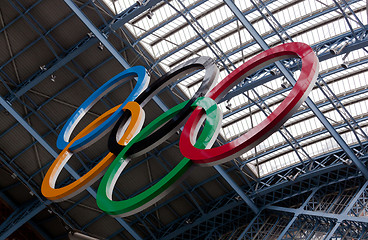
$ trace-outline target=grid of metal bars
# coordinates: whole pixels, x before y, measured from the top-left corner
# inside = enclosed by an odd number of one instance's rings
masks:
[[[254,1],[235,1],[236,5],[253,25],[265,41],[271,46],[287,41],[302,41],[311,45],[322,60],[317,86],[309,96],[342,138],[352,149],[359,160],[365,163],[368,124],[367,107],[367,79],[365,70],[367,66],[367,14],[365,1],[267,1],[258,0]],[[139,214],[130,224],[120,222],[124,228],[108,237],[113,238],[126,229],[136,238],[140,237],[135,231],[148,232],[147,238],[212,238],[228,239],[250,233],[254,239],[282,238],[303,239],[308,238],[321,239],[333,236],[365,239],[366,224],[349,219],[337,224],[333,217],[329,218],[301,212],[296,219],[289,217],[293,210],[276,211],[266,216],[262,213],[255,216],[254,220],[241,218],[250,214],[250,209],[239,200],[235,188],[229,188],[223,181],[224,175],[216,175],[194,186],[184,184],[184,191],[143,214]],[[349,179],[361,179],[361,174],[352,163],[347,154],[342,151],[335,140],[305,104],[288,122],[283,128],[254,149],[226,167],[233,177],[244,178],[241,189],[260,207],[286,200],[296,194],[302,194],[322,186],[328,186]],[[209,55],[217,61],[223,77],[261,49],[243,27],[224,2],[213,0],[193,2],[175,0],[159,2],[157,6],[147,7],[144,16],[129,21],[125,26],[129,31],[123,31],[131,41],[124,40],[148,65],[153,73],[159,75],[178,64],[186,58],[201,55]],[[22,51],[14,54],[10,51],[11,58],[1,66],[0,72],[7,77],[0,79],[9,92],[4,98],[4,107],[14,102],[20,102],[24,106],[29,126],[29,116],[35,115],[50,129],[40,137],[56,134],[64,122],[56,124],[41,109],[47,102],[35,104],[27,94],[41,94],[29,88],[62,66],[81,81],[87,82],[74,71],[74,67],[81,69],[76,62],[72,62],[73,68],[60,62],[60,57],[69,61],[97,42],[95,36],[88,36],[70,49],[63,49],[49,33],[55,26],[47,30],[29,14],[23,14],[43,1],[37,1],[27,9],[18,1],[9,0],[10,5],[20,13],[14,21],[23,18],[40,37],[24,49],[43,40],[56,59],[47,64],[27,80],[22,82],[7,75],[6,66],[13,64]],[[291,88],[275,67],[271,66],[256,73],[233,90],[222,102],[221,107],[225,113],[221,141],[228,141],[235,138],[261,121],[274,109]],[[308,211],[338,213],[351,211],[347,201],[357,196],[347,188],[338,193],[334,192],[316,200],[319,206]],[[33,138],[33,143],[11,158],[5,154],[1,157],[3,164],[13,171],[31,189],[38,184],[31,179],[42,173],[48,164],[39,163],[39,170],[28,175],[15,162],[16,158],[33,147],[37,153],[39,147]],[[197,72],[174,84],[171,89],[179,88],[189,97],[195,92],[203,72]],[[127,15],[122,11],[132,5],[138,8],[147,4],[156,5],[150,1],[118,1],[110,4],[118,19]],[[16,223],[23,222],[35,206],[40,206],[40,202],[36,200],[4,225],[0,229],[15,228]],[[192,206],[192,211],[182,215],[169,205],[177,197],[184,197]],[[361,187],[362,194],[349,205],[360,216],[365,216],[365,188]],[[202,186],[212,180],[216,181],[223,191],[220,197],[211,196]],[[157,212],[162,207],[166,207],[177,219],[166,225],[160,222]],[[73,219],[65,219],[71,226],[84,230],[105,216],[100,214],[83,226],[79,226]],[[297,61],[291,59],[283,62],[296,78],[300,67]],[[138,164],[153,158],[167,165],[168,161],[160,154],[167,148],[161,148]],[[90,159],[85,155],[89,164],[80,159],[80,173],[89,169],[100,158]],[[247,84],[263,78],[271,79],[266,83],[253,89],[247,89]],[[98,12],[98,1],[88,1],[79,8],[92,7]],[[66,212],[83,203],[90,197],[84,197],[67,209],[59,209]],[[6,31],[14,22],[2,26],[1,33],[8,35]],[[0,134],[2,138],[20,123],[16,124]],[[245,221],[255,224],[256,228],[243,227]],[[253,180],[243,169],[250,169]],[[145,50],[153,58],[143,57]],[[54,99],[61,91],[48,99]],[[24,98],[32,105],[26,105]],[[244,93],[235,95],[239,90]]]

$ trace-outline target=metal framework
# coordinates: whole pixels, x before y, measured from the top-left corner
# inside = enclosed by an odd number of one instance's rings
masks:
[[[0,239],[6,239],[27,223],[45,239],[65,239],[70,231],[78,231],[98,238],[115,239],[368,239],[368,171],[367,167],[368,129],[368,23],[367,2],[362,0],[303,1],[269,0],[236,1],[230,0],[142,0],[138,1],[66,0],[55,3],[51,0],[24,1],[18,0],[7,0],[0,4],[0,42],[4,48],[0,62],[0,104],[1,108],[0,141],[0,200],[12,209],[13,213],[0,223]],[[198,169],[172,193],[146,210],[127,218],[111,218],[97,208],[95,202],[97,185],[93,185],[76,197],[62,203],[53,203],[40,195],[40,186],[46,170],[58,155],[55,146],[55,139],[68,117],[88,95],[116,73],[135,65],[143,65],[149,70],[152,81],[188,58],[200,55],[210,55],[219,67],[222,78],[254,55],[273,46],[306,38],[321,62],[321,70],[313,91],[297,113],[272,136],[251,151],[228,163],[209,168]],[[239,137],[271,113],[293,86],[301,66],[299,60],[287,59],[268,66],[246,78],[222,99],[220,105],[224,113],[221,135],[216,143],[220,145]],[[119,183],[113,198],[122,199],[131,197],[153,185],[177,164],[179,136],[175,136],[133,163],[122,175],[125,181],[135,182],[132,189]],[[191,97],[204,74],[200,69],[182,78],[161,92],[147,110],[148,122],[177,103]],[[97,145],[94,150],[85,149],[67,165],[58,186],[71,182],[91,169],[106,153],[106,148]],[[121,100],[113,93],[102,99],[99,106],[87,115],[89,119],[95,118]],[[121,86],[123,95],[132,88],[135,82],[130,80]],[[57,10],[50,10],[50,25],[43,19],[52,3]],[[29,37],[20,38],[16,28],[29,33]],[[332,33],[323,32],[332,26],[336,28]],[[79,32],[70,32],[74,25]],[[69,31],[71,37],[63,39]],[[54,110],[60,110],[60,117]],[[136,178],[138,173],[142,180]]]

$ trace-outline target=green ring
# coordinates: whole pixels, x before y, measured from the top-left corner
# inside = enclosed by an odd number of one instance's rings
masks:
[[[168,120],[175,116],[188,102],[188,100],[172,108],[158,117],[143,129],[126,146],[113,161],[104,175],[98,188],[96,200],[99,207],[108,214],[118,217],[130,216],[150,206],[164,196],[173,188],[185,178],[186,173],[193,164],[192,160],[185,158],[180,161],[178,165],[159,181],[148,189],[132,198],[120,201],[114,201],[108,197],[112,192],[119,176],[129,162],[125,154],[130,147],[135,143],[143,139]],[[195,144],[196,148],[202,148],[211,147],[217,136],[222,118],[222,113],[215,101],[206,97],[200,97],[192,105],[193,109],[198,106],[202,107],[206,112],[207,118],[202,132]]]

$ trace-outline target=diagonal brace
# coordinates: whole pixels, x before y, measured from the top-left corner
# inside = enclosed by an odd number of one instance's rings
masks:
[[[368,181],[368,171],[366,166],[362,162],[354,153],[350,147],[347,144],[328,120],[324,116],[312,100],[308,97],[305,101],[310,108],[336,141],[354,163],[357,167]],[[255,40],[261,47],[264,51],[270,48],[262,37],[245,17],[240,10],[235,4],[232,0],[223,0],[238,19],[248,31]],[[289,82],[293,85],[295,85],[296,81],[293,76],[284,65],[280,62],[275,62],[276,65],[284,75]]]

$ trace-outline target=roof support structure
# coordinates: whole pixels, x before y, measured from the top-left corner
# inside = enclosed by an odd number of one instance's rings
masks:
[[[282,239],[283,235],[284,237],[286,233],[289,228],[290,228],[297,218],[297,217],[295,214],[291,221],[290,219],[288,224],[285,228],[281,233],[279,237],[278,236],[278,240],[281,239]],[[313,190],[311,194],[309,196],[301,206],[299,209],[304,209],[304,208],[308,203],[317,191],[317,189],[316,189],[314,190]]]
[[[368,41],[366,40],[362,40],[365,41],[360,44],[364,44],[367,45],[368,43]],[[334,56],[330,54],[326,54],[328,55],[328,58],[330,58]],[[344,99],[350,96],[351,95],[347,95],[342,98],[343,99]],[[17,125],[13,125],[13,126],[8,129],[12,129],[15,126]],[[362,61],[360,62],[356,64],[360,64],[364,62],[365,61]],[[322,106],[318,106],[321,107],[325,105],[325,104],[320,105]],[[347,48],[351,47],[350,46],[350,45],[346,47]],[[273,150],[272,151],[279,149],[277,148]],[[337,38],[335,41],[339,41]],[[43,106],[41,105],[40,105],[39,108]],[[87,74],[88,75],[90,72],[87,73]],[[357,95],[359,92],[356,93]],[[342,36],[345,37],[345,36],[346,35]],[[344,48],[343,52],[345,50]],[[234,91],[230,92],[231,93]],[[226,114],[225,117],[227,116]],[[327,52],[329,52],[328,50]],[[323,74],[322,76],[324,76]],[[354,94],[355,96],[355,92]],[[306,111],[305,109],[304,111]],[[30,114],[32,114],[31,112]],[[230,113],[229,115],[231,115]],[[28,117],[27,115],[26,117]],[[6,133],[5,131],[4,133]]]
[[[84,14],[75,4],[73,1],[68,0],[64,0],[64,1],[73,11],[81,20],[92,32],[97,38],[110,52],[119,63],[126,69],[130,68],[130,65],[128,63],[107,39],[106,37],[107,35],[102,34],[99,29],[97,29],[94,25]],[[122,219],[117,219],[118,222],[136,239],[141,239],[139,235]],[[159,105],[159,107],[165,111],[169,109],[165,105],[156,95],[155,97],[153,97],[154,101]],[[120,26],[116,22],[112,24],[117,28]],[[119,21],[125,21],[120,19]],[[95,197],[95,192],[93,196]],[[129,20],[124,20],[127,21]]]
[[[1,239],[5,239],[24,224],[30,220],[37,214],[47,207],[47,206],[37,199],[36,200],[32,202],[28,205],[24,207],[16,209],[6,220],[6,221],[1,224],[0,227],[0,237]]]
[[[55,158],[59,155],[30,125],[11,107],[8,102],[6,102],[1,96],[0,98],[0,104],[20,123],[38,142]],[[116,219],[116,221],[120,224],[136,239],[141,239],[141,237],[122,219]],[[80,177],[75,170],[71,168],[67,163],[64,168],[76,179],[79,179]],[[96,192],[90,187],[86,189],[95,199],[96,197]]]
[[[336,11],[337,7],[333,7],[331,8],[327,8],[323,11],[316,13],[311,16],[306,17],[298,22],[294,22],[289,25],[284,27],[285,30],[287,30],[301,24],[317,18],[323,16],[324,14]],[[191,44],[201,39],[199,36],[195,36],[188,41],[184,45],[174,49],[170,52],[165,55],[161,55],[157,61],[160,62],[169,57],[173,54],[187,47]],[[224,27],[236,21],[236,18],[230,18],[226,21],[220,24],[215,27],[208,30],[207,31],[208,34],[212,34]],[[250,42],[230,52],[226,52],[226,56],[230,56],[256,44],[255,42]],[[277,35],[275,32],[271,32],[263,38],[267,39],[272,37]],[[242,14],[247,15],[252,13],[257,10],[253,8],[248,11],[246,11]],[[196,49],[195,53],[205,49],[201,47],[201,48]],[[264,3],[266,6],[274,1],[272,0]],[[220,36],[214,39],[216,40],[220,40],[225,36]],[[178,60],[171,64],[175,65],[183,59],[180,60]],[[349,2],[352,3],[359,1],[360,0],[353,0]],[[184,59],[191,56],[186,54],[183,58]]]
[[[339,9],[342,13],[352,33],[354,34],[354,31],[352,26],[350,22],[350,20],[354,21],[360,25],[361,27],[365,28],[365,27],[361,21],[359,19],[354,12],[350,7],[348,3],[344,0],[345,5],[344,7],[340,5],[341,4],[336,1],[337,0],[333,0],[335,4]],[[346,14],[345,9],[348,9],[355,19],[354,19],[347,15],[347,12]],[[356,40],[358,39],[356,35],[354,35],[354,36]]]
[[[261,212],[259,213],[251,220],[247,226],[243,231],[238,238],[238,240],[241,240],[250,229],[257,220],[259,219]]]
[[[76,5],[72,0],[64,0],[64,1],[73,11],[80,19],[92,32],[97,38],[109,51],[120,64],[126,69],[130,68],[131,67],[128,62],[124,59],[111,43],[107,39],[106,35],[102,34],[100,31],[86,16]],[[166,105],[156,96],[154,96],[153,99],[163,111],[167,111],[168,109]],[[119,27],[121,26],[116,24],[118,23],[112,23],[112,29],[115,25],[117,29]]]
[[[50,201],[44,201],[34,188],[35,184],[32,180],[25,179],[25,174],[16,165],[12,166],[9,162],[10,159],[8,157],[1,149],[0,154],[4,156],[0,156],[0,160],[4,166],[11,170],[20,181],[30,190],[33,195],[35,195],[36,199],[28,203],[24,206],[18,206],[9,198],[1,191],[0,194],[0,198],[8,204],[14,211],[0,226],[0,239],[4,239],[8,237],[25,223],[30,222],[37,231],[46,239],[50,239],[47,234],[34,223],[31,219],[49,205]]]
[[[30,223],[32,227],[36,229],[42,236],[45,240],[51,240],[50,236],[49,236],[37,225],[30,219],[29,218],[28,223]],[[18,206],[4,194],[5,193],[0,192],[0,198],[8,204],[11,208],[16,209],[18,209]],[[3,222],[0,226],[0,229],[3,229],[8,228],[8,232],[10,229],[10,225],[6,226],[5,225]],[[18,228],[14,228],[15,231]],[[2,234],[0,234],[0,237],[2,237]],[[14,210],[16,211],[18,210]],[[27,217],[26,215],[25,217]],[[27,222],[26,220],[25,222]]]
[[[220,174],[230,185],[242,199],[252,210],[253,212],[257,214],[260,211],[254,202],[254,201],[249,198],[244,192],[234,181],[220,165],[213,166]]]
[[[290,208],[275,206],[270,206],[263,208],[261,213],[254,217],[241,234],[239,235],[238,240],[245,239],[249,239],[255,236],[270,235],[272,232],[277,234],[278,240],[285,239],[298,239],[302,237],[304,239],[312,239],[315,234],[324,235],[324,239],[330,239],[333,237],[343,237],[347,232],[345,227],[348,225],[353,228],[358,232],[351,230],[355,235],[352,237],[363,236],[367,230],[368,217],[359,217],[361,211],[364,211],[368,192],[367,190],[368,182],[365,182],[360,189],[359,189],[352,195],[338,191],[340,192],[332,197],[336,198],[332,202],[330,197],[324,200],[324,193],[321,187],[314,189],[304,201],[300,207],[296,208]],[[269,212],[265,213],[265,210],[270,210],[282,216],[289,216],[289,220],[287,224],[280,224],[277,231],[273,232],[275,225],[271,228],[261,228],[267,221],[266,216],[272,216]],[[347,198],[350,199],[348,203],[344,208],[341,214],[334,213],[330,213],[332,207],[340,206],[347,202]],[[314,210],[306,210],[307,206]],[[321,206],[325,210],[319,210]],[[337,207],[334,211],[340,211]],[[294,215],[290,220],[290,214]],[[336,230],[340,233],[334,234]],[[274,223],[271,221],[266,224]],[[343,234],[341,236],[337,234]]]
[[[327,170],[330,171],[332,170]],[[275,185],[275,187],[276,187],[276,186]]]
[[[315,193],[317,191],[313,191],[312,193],[303,204],[302,206],[297,209],[274,206],[265,207],[266,209],[290,213],[295,214],[293,218],[285,228],[278,238],[280,240],[285,236],[291,226],[299,215],[305,215],[318,217],[323,218],[328,218],[337,220],[335,225],[324,239],[331,239],[338,228],[343,221],[352,221],[364,223],[368,223],[368,218],[366,217],[350,216],[349,212],[354,206],[357,202],[362,196],[363,192],[367,191],[368,182],[366,182],[355,195],[353,199],[351,199],[350,203],[345,207],[344,211],[340,214],[336,214],[324,212],[312,211],[304,209]],[[363,201],[367,201],[364,198]]]
[[[130,68],[129,64],[123,58],[120,54],[115,48],[100,31],[100,30],[95,27],[94,25],[87,17],[78,7],[73,1],[69,0],[64,0],[64,1],[80,19],[92,32],[96,37],[108,50],[122,66],[126,69]]]
[[[220,166],[220,169],[214,178],[210,179],[215,179],[221,176],[235,189],[219,199],[214,200],[218,205],[219,209],[211,208],[206,204],[199,206],[204,209],[201,216],[199,215],[195,218],[190,217],[193,223],[193,224],[185,223],[179,226],[179,234],[177,235],[184,236],[190,231],[194,235],[198,228],[198,236],[210,238],[212,233],[215,234],[221,234],[221,230],[217,231],[217,227],[220,228],[227,225],[236,226],[235,221],[236,217],[248,217],[246,214],[254,215],[253,212],[257,213],[258,217],[261,213],[257,207],[260,206],[287,199],[300,194],[305,194],[312,189],[317,190],[315,189],[322,185],[328,185],[334,182],[339,182],[344,181],[347,179],[353,179],[361,176],[355,166],[347,166],[342,164],[338,159],[331,164],[331,167],[328,163],[327,165],[319,168],[315,167],[309,172],[301,174],[296,181],[291,182],[290,180],[288,183],[286,178],[288,170],[284,168],[276,173],[272,173],[273,177],[267,176],[261,178],[259,183],[260,187],[254,192],[250,191],[247,186],[242,186],[232,185],[233,181],[227,172],[234,171],[233,167],[226,170],[226,173]],[[364,172],[360,169],[366,169],[365,164],[365,158],[358,153],[367,143],[363,142],[361,146],[348,147],[345,142],[346,148],[342,147],[344,151],[350,150],[352,153],[347,152],[350,157],[353,154],[358,162],[360,161],[362,165],[357,165],[364,176]],[[118,18],[113,21],[101,31],[96,28],[97,31],[101,34],[100,37],[106,40],[106,44],[110,44],[107,37],[110,32],[110,27],[119,20],[124,22],[123,18]],[[335,231],[338,231],[342,224],[337,223],[336,225],[331,225],[330,231],[330,235],[333,236]],[[170,235],[170,237],[175,237],[177,233],[172,233],[172,232],[176,225],[170,223],[170,232],[169,230],[165,233]],[[9,96],[14,98],[5,99],[1,98],[6,103],[0,104],[0,107],[9,103],[17,97],[12,93]],[[284,209],[275,209],[272,211],[281,211],[286,215],[291,216],[292,210]],[[83,40],[94,41],[94,45],[100,41],[102,42],[95,33],[95,37],[93,37],[89,40],[86,38]],[[132,226],[140,221],[145,224],[146,219],[141,220],[137,215],[137,219],[129,223]],[[305,214],[315,218],[322,218],[318,214],[307,212]],[[84,229],[92,223],[104,215],[100,215],[83,227]],[[142,8],[146,4],[152,4],[157,1],[151,1],[147,0],[143,2]],[[58,68],[65,66],[65,64],[74,58],[73,56],[70,60],[66,59],[64,63],[59,63],[61,64]],[[342,156],[342,151],[334,152],[328,154]],[[231,219],[226,219],[226,215],[230,213],[233,214],[233,210],[235,212]],[[292,186],[298,189],[299,185],[307,189],[299,189],[299,192],[291,188]],[[153,207],[153,210],[148,212],[145,216],[151,215],[152,212],[160,207]],[[288,224],[290,228],[295,221],[301,221],[296,216],[294,221]],[[247,206],[241,201],[239,201],[238,195],[249,205]],[[276,228],[276,224],[282,220],[279,218],[271,228]],[[199,187],[203,182],[193,187],[194,190]],[[337,219],[335,215],[330,215],[331,219]],[[342,51],[348,51],[350,44]],[[168,205],[172,199],[169,199],[165,201]],[[135,9],[139,7],[138,5],[140,1],[135,4]],[[179,220],[183,220],[183,217],[177,216]],[[206,230],[199,229],[205,225]],[[243,209],[239,213],[237,212],[238,208]],[[72,53],[77,49],[73,49],[68,53]],[[55,62],[51,62],[50,66],[54,66]],[[236,230],[233,230],[233,235],[237,234]],[[165,109],[164,103],[160,108]],[[164,232],[160,229],[157,234]],[[24,89],[25,90],[24,94],[28,92],[30,88],[28,90]],[[275,191],[274,196],[270,196],[274,193],[270,192]],[[162,228],[166,230],[168,225]],[[85,52],[86,48],[79,53]],[[115,48],[115,53],[119,54],[116,49]],[[125,63],[124,57],[122,59],[123,63]],[[285,182],[280,178],[285,178]],[[296,164],[295,166],[300,166],[300,164]],[[73,2],[70,0],[64,0],[66,1]],[[224,223],[220,222],[225,219]],[[85,46],[83,42],[81,46]],[[60,60],[64,60],[63,56]],[[284,192],[283,186],[285,186],[285,190]],[[164,204],[160,204],[162,208]],[[355,222],[355,218],[351,220]],[[47,77],[50,73],[44,76]],[[186,215],[189,216],[192,212]],[[30,133],[32,131],[27,129]],[[355,152],[351,150],[356,150],[357,152]],[[275,175],[281,176],[279,178]],[[265,199],[263,202],[263,195]],[[229,56],[226,52],[225,55]],[[336,179],[333,178],[337,175]],[[22,87],[20,84],[18,87]],[[22,118],[26,120],[26,117]],[[124,228],[120,229],[124,231]],[[153,233],[152,236],[157,233]],[[165,234],[161,235],[165,237]],[[129,47],[127,44],[126,48]],[[34,142],[31,146],[36,143]],[[342,173],[340,174],[340,169]],[[258,218],[256,217],[254,221]],[[18,155],[23,153],[19,153]]]
[[[306,17],[301,20],[297,22],[293,22],[289,25],[284,27],[284,31],[291,29],[300,24],[305,23],[329,13],[336,11],[337,7],[331,7],[333,8],[328,8],[323,11],[316,13],[311,16]],[[327,41],[346,41],[350,35],[354,34],[364,38],[364,32],[355,30],[355,34],[350,32],[337,37],[335,37]],[[182,49],[199,40],[201,37],[194,37],[194,38],[182,46],[163,56],[157,61],[161,61],[168,57],[172,54]],[[253,46],[257,43],[251,41],[231,51],[226,53],[227,56],[231,56],[249,47]],[[211,34],[224,27],[230,24],[236,20],[236,18],[233,18],[207,31],[208,34]],[[334,46],[323,44],[325,42],[321,42],[312,47],[315,49],[325,48],[327,51],[324,52],[330,52],[325,47],[334,47]],[[277,35],[275,32],[271,32],[263,37],[265,39],[269,39]],[[256,10],[253,8],[252,10],[242,13],[246,16]],[[361,48],[363,46],[359,46],[353,42],[347,46],[355,45],[355,49]],[[352,4],[360,0],[353,0],[348,3]],[[326,60],[321,56],[319,56],[321,61]],[[239,59],[237,60],[233,60],[235,64],[240,61]],[[204,49],[202,47],[196,50],[196,52]],[[263,7],[267,7],[268,2],[267,1]],[[220,39],[225,36],[221,36],[215,39]],[[342,52],[346,53],[345,47]],[[296,36],[294,32],[293,36]],[[185,56],[189,58],[189,55]],[[185,81],[185,78],[181,79]],[[364,30],[367,28],[365,26]],[[350,40],[353,36],[349,38]],[[187,76],[188,78],[191,74]],[[231,94],[232,92],[228,93]],[[222,98],[225,99],[226,97]]]
[[[44,80],[44,79],[57,70],[95,44],[99,43],[99,39],[95,37],[91,37],[87,36],[87,37],[83,39],[71,49],[63,56],[58,57],[48,64],[46,65],[47,69],[45,72],[41,70],[25,81],[16,89],[14,94],[9,96],[5,97],[8,101],[12,102],[16,97],[20,97],[32,88]],[[150,0],[147,4],[143,5],[136,3],[118,15],[106,26],[102,27],[104,36],[108,36],[111,32],[116,30],[122,26],[137,15],[145,11],[163,0]]]
[[[322,42],[311,47],[318,50],[316,52],[320,61],[321,62],[337,56],[330,53],[329,49],[338,44],[343,40],[347,38],[351,38],[353,37],[352,33],[347,33],[349,34],[344,34],[336,38],[331,39],[327,41]],[[365,33],[365,29],[355,30],[355,34],[363,37],[350,44],[343,49],[338,55],[342,55],[364,47],[368,46],[368,38],[364,37]],[[251,89],[256,84],[252,82],[243,84],[243,85],[235,88],[224,97],[220,102],[223,102],[234,97],[239,94]],[[271,81],[279,77],[278,75],[273,76],[272,74],[268,76],[264,77],[256,81],[261,81],[264,83]],[[319,52],[318,49],[325,48],[324,51]]]
[[[130,66],[124,58],[120,54],[112,45],[102,33],[93,24],[75,4],[72,0],[64,0],[67,5],[71,8],[82,21],[93,33],[118,61],[125,69],[130,68]],[[224,178],[229,184],[239,195],[251,208],[257,214],[259,210],[255,204],[245,194],[241,189],[231,178],[220,166],[216,166],[215,168]],[[156,96],[154,96],[153,99],[159,106],[163,111],[167,111],[168,109],[166,105]]]
[[[336,141],[358,168],[362,173],[368,181],[368,170],[366,166],[360,161],[354,153],[343,139],[333,127],[331,123],[325,118],[321,112],[308,96],[305,102],[311,108],[314,113],[334,138]],[[224,0],[230,9],[248,31],[251,35],[261,47],[264,51],[270,48],[265,41],[250,23],[245,17],[240,10],[233,1],[229,0]],[[292,75],[287,69],[281,62],[276,62],[275,64],[284,75],[289,82],[293,85],[295,85],[296,81]]]
[[[285,200],[297,195],[305,194],[314,190],[333,185],[351,179],[351,180],[362,176],[354,169],[352,169],[342,163],[338,163],[333,165],[324,167],[320,171],[310,172],[301,176],[294,181],[284,181],[265,188],[253,195],[250,195],[251,199],[257,198],[257,202],[262,202],[264,206]],[[205,226],[209,229],[217,219],[224,215],[228,216],[228,217],[219,221],[216,226],[219,228],[226,224],[237,225],[236,219],[240,218],[249,217],[249,212],[245,216],[243,211],[238,210],[244,202],[233,202],[229,199],[227,199],[228,204],[223,206],[220,204],[217,209],[205,213],[207,214],[194,217],[195,213],[187,214],[185,218],[191,217],[193,223],[189,225],[183,225],[184,219],[182,218],[178,219],[164,228],[167,229],[178,229],[173,233],[166,233],[164,229],[161,230],[161,237],[164,239],[169,239],[181,236],[187,236],[188,232],[190,231],[197,235],[196,230],[189,230],[199,228],[198,226]],[[213,205],[217,205],[216,201],[224,202],[223,196],[210,204]],[[339,149],[339,153],[335,153],[335,155],[344,155],[345,153]],[[233,195],[229,194],[226,198],[233,198]],[[231,210],[231,214],[227,212]],[[201,231],[205,231],[201,227]]]
[[[276,76],[268,75],[270,76],[261,77],[260,79],[252,80],[249,84],[248,82],[244,84],[241,86],[236,87],[233,91],[229,92],[221,101],[222,102],[226,101],[252,88],[257,84],[254,82],[262,81],[262,83],[265,83],[273,80],[279,77],[280,76]],[[355,45],[356,44],[347,46],[344,50],[349,51],[353,51],[357,49],[356,47],[357,45],[361,46],[357,48],[359,48],[363,46],[368,46],[368,38],[366,38],[361,41]],[[346,70],[341,67],[337,69],[332,69],[326,73],[321,74],[319,75],[323,78],[329,76],[335,73],[345,71],[343,70]],[[250,104],[235,110],[226,114],[224,114],[224,118],[230,117],[231,116],[253,105],[251,104]],[[324,58],[323,60],[331,59],[332,58],[336,56],[329,53],[327,54],[319,55],[319,59]],[[353,67],[368,63],[368,60],[361,60],[361,61],[354,63],[351,64],[350,67]],[[268,98],[275,95],[271,94],[266,98]],[[296,70],[293,66],[291,71]],[[255,78],[259,78],[259,76],[254,76]],[[297,113],[295,114],[300,114],[301,111]],[[303,110],[305,111],[309,111],[309,109],[307,110]],[[287,90],[282,90],[285,91]],[[274,93],[277,94],[279,93]]]
[[[367,197],[362,193],[367,192],[367,190],[368,182],[366,182],[355,196],[350,202],[341,215],[343,216],[349,216],[350,214],[348,215],[349,211],[351,211],[354,206],[360,198],[362,198]],[[328,235],[325,239],[331,239],[335,232],[338,228],[342,222],[342,218],[339,218],[336,224],[332,230],[330,231]],[[363,217],[355,216],[360,219],[364,219],[368,222],[366,217]],[[365,199],[361,199],[365,201],[367,200]],[[347,218],[346,220],[348,220]]]
[[[317,82],[317,85],[322,92],[325,96],[332,104],[335,109],[347,124],[355,136],[360,145],[362,146],[361,141],[354,127],[352,126],[357,126],[361,134],[368,138],[364,131],[361,129],[349,112],[342,103],[336,96],[329,86],[326,83],[320,75]],[[263,3],[262,0],[257,0],[261,5],[263,4],[262,8],[268,12],[269,17],[265,16],[260,8],[258,8],[257,4],[252,0],[253,5],[256,7],[259,12],[268,23],[273,30],[277,32],[281,42],[285,42],[283,35],[285,35],[288,40],[293,41],[291,37],[278,21],[271,13],[268,9]],[[349,9],[356,20],[355,20],[361,27],[364,32],[365,26],[361,22],[354,12],[350,7],[345,1],[346,6],[344,7]],[[355,33],[354,29],[352,27],[348,21],[349,27],[354,38],[358,41],[360,40]],[[339,6],[347,22],[349,17],[351,16],[347,16],[339,4]],[[351,41],[345,41],[345,43],[349,43]],[[363,38],[364,34],[360,37]],[[334,53],[338,53],[335,50]],[[334,0],[337,5],[338,3]],[[276,25],[276,28],[273,26]]]
[[[17,21],[22,18],[25,14],[29,12],[42,2],[42,0],[39,0],[33,4],[27,9],[19,15],[12,20],[5,26],[0,29],[0,33],[4,31]]]

